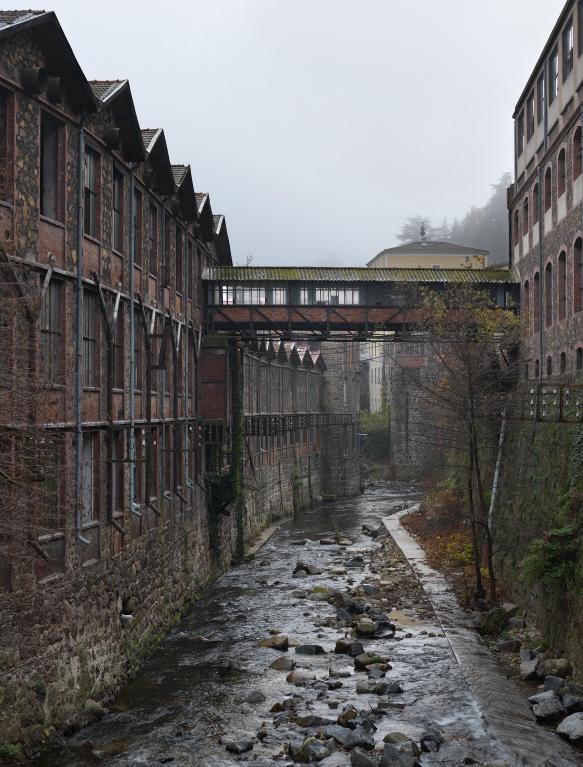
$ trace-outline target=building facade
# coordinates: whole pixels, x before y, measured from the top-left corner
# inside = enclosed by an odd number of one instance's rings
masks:
[[[583,4],[572,0],[565,5],[518,101],[514,114],[515,146],[515,183],[509,190],[509,207],[511,222],[511,261],[520,274],[523,344],[523,378],[540,380],[547,377],[578,375],[583,368],[583,237],[582,110],[581,87],[583,83]]]
[[[473,248],[449,242],[433,242],[424,238],[420,241],[412,242],[383,250],[367,263],[368,268],[407,268],[440,269],[482,269],[486,268],[489,252],[486,250]]]
[[[243,345],[237,337],[203,335],[203,270],[232,264],[226,220],[213,212],[208,194],[196,192],[191,167],[172,163],[164,131],[140,127],[128,81],[87,81],[53,12],[5,11],[0,13],[0,560],[0,742],[22,742],[30,754],[59,727],[80,725],[88,699],[107,700],[135,670],[185,608],[242,550],[246,540],[272,519],[320,497],[334,483],[334,494],[359,491],[355,429],[358,390],[357,361],[337,366],[335,346],[328,368],[325,349]],[[324,451],[330,468],[332,480],[322,478]],[[324,407],[325,400],[342,410],[333,413]],[[323,392],[347,392],[345,400]]]

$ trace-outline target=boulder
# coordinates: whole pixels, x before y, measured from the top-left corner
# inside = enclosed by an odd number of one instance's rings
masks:
[[[399,693],[403,691],[402,682],[395,680],[389,680],[377,681],[373,679],[357,681],[356,690],[357,694],[366,694],[385,695],[389,693]]]
[[[578,712],[583,712],[583,697],[581,696],[574,695],[566,691],[561,697],[563,707],[568,714],[572,714]]]
[[[530,660],[523,660],[520,664],[520,678],[526,681],[532,680],[537,678],[537,658]]]
[[[544,678],[544,690],[554,692],[558,694],[561,689],[566,687],[567,683],[563,678],[556,676],[552,676],[550,675]]]
[[[296,717],[295,720],[296,724],[301,727],[324,727],[336,723],[334,719],[319,716],[311,714],[305,714]]]
[[[375,625],[373,621],[369,618],[361,618],[356,625],[356,629],[357,633],[362,635],[373,636],[375,632]]]
[[[357,670],[365,670],[368,665],[378,664],[382,664],[386,661],[384,659],[373,652],[367,652],[354,657],[354,665]]]
[[[558,698],[555,692],[551,690],[546,690],[546,691],[539,693],[529,697],[528,701],[531,705],[535,705],[543,702],[547,700],[552,700]]]
[[[308,737],[302,744],[293,754],[294,761],[298,763],[310,763],[320,761],[330,755],[334,748],[333,743],[328,742],[324,742],[314,737]]]
[[[297,579],[304,578],[308,577],[308,573],[306,570],[300,569],[302,570],[295,571],[292,576],[292,578]]]
[[[583,713],[579,712],[566,717],[557,727],[557,733],[571,742],[571,743],[579,745],[583,744]]]
[[[296,686],[304,686],[308,684],[316,679],[315,675],[311,674],[307,672],[296,669],[292,671],[287,675],[286,680],[287,682]]]
[[[222,737],[220,741],[230,753],[239,754],[245,753],[253,749],[253,736],[248,733],[237,731],[233,733]]]
[[[358,727],[352,729],[337,724],[326,727],[325,732],[326,737],[333,738],[345,748],[349,750],[358,747],[368,751],[374,749],[374,739],[367,735],[362,727]]]
[[[326,687],[330,690],[334,690],[339,689],[343,687],[343,682],[338,679],[332,679],[330,680],[326,680]]]
[[[336,540],[333,538],[323,538],[321,539],[320,540],[320,545],[325,546],[336,545]]]
[[[342,711],[339,715],[337,719],[337,724],[344,727],[348,726],[348,722],[349,722],[357,718],[359,714],[358,710],[352,705],[349,705],[344,707]]]
[[[375,666],[371,667],[367,670],[367,675],[369,679],[380,679],[385,676],[385,672],[380,668]]]
[[[270,648],[275,649],[282,651],[287,651],[289,647],[289,637],[284,634],[279,634],[268,637],[259,641],[258,646]]]
[[[380,767],[415,767],[419,764],[416,758],[408,754],[402,753],[393,743],[385,743],[382,756],[380,763]]]
[[[443,741],[443,735],[440,729],[435,725],[429,725],[422,735],[420,740],[421,750],[427,752],[438,752]]]
[[[371,584],[363,584],[362,588],[365,595],[377,595],[379,592],[379,587],[375,585]]]
[[[485,635],[494,635],[500,633],[509,618],[501,607],[494,607],[487,611],[481,620],[479,630],[480,634]]]
[[[554,721],[564,716],[565,710],[559,699],[555,695],[551,698],[538,703],[533,706],[533,713],[537,721],[546,722]]]
[[[322,646],[314,644],[306,644],[302,645],[298,645],[295,649],[295,654],[312,655],[318,655],[325,654],[325,650]]]
[[[347,670],[330,668],[328,673],[329,678],[339,679],[348,678],[351,676],[351,672]]]
[[[276,670],[286,671],[290,671],[294,668],[295,664],[294,660],[288,656],[281,656],[272,662],[269,667]]]
[[[356,747],[351,752],[350,758],[352,767],[379,767],[379,759],[371,755],[361,748]]]
[[[556,676],[564,679],[572,675],[572,664],[565,658],[548,658],[546,659],[541,659],[537,665],[537,676],[542,679],[548,676]]]
[[[337,609],[336,614],[336,620],[343,623],[347,624],[351,623],[352,617],[350,613],[346,609],[341,607]]]
[[[338,654],[346,654],[355,657],[364,654],[364,648],[361,642],[359,642],[344,638],[345,639],[337,639],[334,652]]]

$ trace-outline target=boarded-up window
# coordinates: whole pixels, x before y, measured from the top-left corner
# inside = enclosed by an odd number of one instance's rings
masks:
[[[157,276],[158,270],[159,231],[158,218],[158,210],[156,206],[150,203],[149,208],[148,241],[149,272],[153,275]]]
[[[114,168],[113,173],[113,189],[112,212],[112,245],[113,249],[119,252],[123,252],[123,213],[124,191],[124,176],[118,169]]]

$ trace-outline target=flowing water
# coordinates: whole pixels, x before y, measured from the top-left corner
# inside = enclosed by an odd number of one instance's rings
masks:
[[[390,482],[373,485],[361,497],[320,506],[284,523],[253,560],[225,573],[193,607],[135,679],[121,693],[104,719],[67,739],[62,749],[42,756],[36,767],[130,766],[168,764],[174,767],[228,767],[246,760],[256,767],[286,763],[283,746],[315,732],[286,721],[273,723],[272,704],[297,694],[301,712],[334,718],[345,703],[352,703],[361,709],[373,704],[375,696],[355,694],[356,680],[364,675],[352,673],[338,689],[328,691],[323,684],[298,689],[286,682],[286,673],[268,667],[280,653],[256,644],[276,627],[303,643],[319,643],[329,652],[345,630],[314,625],[336,612],[330,604],[305,596],[315,584],[343,590],[376,581],[370,566],[333,571],[357,553],[367,556],[381,545],[361,533],[363,523],[375,523],[420,499],[415,485]],[[427,723],[436,722],[445,731],[446,739],[438,754],[423,754],[422,765],[462,765],[466,756],[482,761],[505,758],[509,767],[559,767],[580,764],[577,754],[552,733],[536,725],[520,694],[475,636],[442,580],[424,567],[421,554],[409,538],[399,541],[418,571],[437,610],[437,620],[420,600],[402,600],[392,615],[400,629],[395,639],[372,639],[365,647],[389,656],[393,667],[386,677],[403,681],[404,693],[395,696],[386,716],[376,722],[375,740],[380,743],[388,731],[400,731],[418,740]],[[334,655],[298,656],[291,649],[288,654],[321,680],[327,677],[329,666],[354,672],[350,657]],[[255,735],[263,726],[265,738],[242,757],[231,756],[219,742],[220,735],[240,729]],[[297,559],[320,566],[324,573],[301,579],[291,578]],[[321,536],[337,532],[355,541],[351,547],[321,546]],[[324,767],[350,765],[350,755],[340,750],[320,763]],[[407,566],[395,564],[394,571],[407,572]]]

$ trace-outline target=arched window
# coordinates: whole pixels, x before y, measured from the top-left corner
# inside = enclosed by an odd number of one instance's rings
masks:
[[[573,181],[580,176],[582,172],[582,136],[581,127],[579,126],[575,131],[573,141]]]
[[[535,362],[535,376],[538,380],[539,377],[540,371],[540,364],[538,358]]]
[[[566,353],[562,352],[560,356],[560,371],[563,375],[566,371]]]
[[[530,288],[529,281],[525,280],[523,287],[523,300],[522,304],[523,308],[523,320],[528,330],[528,325],[530,317]]]
[[[574,312],[580,312],[583,308],[583,242],[582,238],[578,238],[575,242],[574,246],[573,261],[574,289],[573,303],[574,305]]]
[[[546,372],[547,376],[552,376],[552,357],[548,355],[546,363]]]
[[[567,309],[567,298],[566,275],[566,254],[563,250],[559,256],[558,263],[558,320],[560,321],[566,319]]]
[[[581,371],[583,368],[583,348],[579,347],[578,347],[576,351],[576,367],[577,371]]]
[[[529,229],[529,202],[528,197],[524,199],[523,208],[523,223],[522,232],[523,236],[528,235]]]
[[[520,240],[520,232],[519,213],[517,209],[514,214],[514,223],[513,227],[514,239],[514,245],[518,244]]]
[[[551,209],[552,201],[552,173],[550,165],[545,172],[544,187],[544,208],[545,212]]]
[[[553,285],[552,268],[551,263],[547,263],[545,270],[544,297],[544,306],[545,326],[550,327],[553,321],[552,312],[553,305],[552,294]]]
[[[558,157],[557,178],[558,189],[557,192],[558,197],[562,196],[565,192],[566,188],[566,153],[564,148],[560,150]]]
[[[533,208],[532,213],[533,225],[539,222],[539,188],[538,183],[534,185],[533,192],[533,199],[532,204]]]
[[[534,331],[537,332],[540,328],[540,275],[537,271],[534,276],[533,283],[533,305],[534,327]]]

